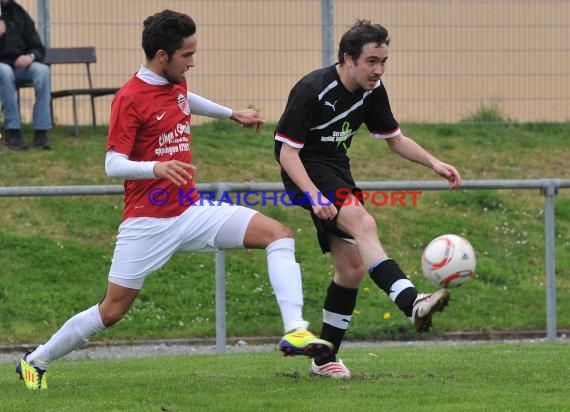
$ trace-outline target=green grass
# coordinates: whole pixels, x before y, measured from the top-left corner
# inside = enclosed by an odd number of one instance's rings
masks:
[[[499,104],[493,104],[489,105],[481,104],[479,108],[465,117],[460,120],[460,123],[478,123],[479,125],[483,125],[486,123],[502,123],[513,122],[514,120],[507,117],[505,115],[498,105]]]
[[[434,322],[433,335],[455,331],[501,331],[546,329],[543,197],[535,190],[459,190],[452,192],[426,192],[419,196],[417,207],[367,207],[377,220],[379,235],[389,255],[397,259],[420,289],[432,289],[420,273],[419,262],[423,247],[440,233],[455,233],[468,237],[478,254],[477,278],[453,291],[452,304]],[[69,316],[94,304],[102,297],[122,208],[122,196],[85,196],[81,197],[50,197],[0,198],[0,343],[39,342],[47,339]],[[447,162],[457,165],[464,179],[570,178],[568,167],[570,124],[415,125],[403,125],[404,132]],[[99,335],[95,339],[126,339],[212,337],[215,333],[214,259],[213,254],[177,255],[162,269],[148,278],[137,302],[122,323]],[[120,184],[104,175],[105,130],[86,127],[79,138],[69,137],[69,128],[58,128],[51,135],[55,150],[16,152],[0,148],[0,186],[104,184]],[[198,182],[278,182],[279,172],[273,157],[272,125],[268,125],[259,136],[228,121],[192,127],[194,160]],[[254,335],[276,336],[281,333],[279,314],[266,273],[264,251],[232,251],[227,253],[227,333],[234,337]],[[305,315],[317,331],[321,321],[322,302],[333,271],[330,256],[320,254],[309,215],[298,208],[269,206],[259,210],[283,222],[297,234],[297,257],[304,273]],[[352,167],[356,180],[438,180],[432,172],[392,154],[385,144],[360,131],[351,149]],[[397,337],[415,337],[408,322],[389,299],[366,278],[361,289],[353,322],[348,334],[349,339]],[[570,329],[570,189],[562,189],[556,198],[557,327]]]
[[[340,381],[309,377],[307,358],[284,358],[272,352],[242,354],[186,356],[114,360],[59,361],[49,371],[49,390],[40,393],[27,391],[22,383],[18,383],[11,364],[0,365],[0,410],[5,411],[40,410],[45,411],[228,411],[282,411],[286,410],[307,411],[520,411],[569,411],[568,394],[570,390],[566,366],[570,361],[570,352],[567,344],[484,344],[453,346],[444,343],[437,345],[398,347],[373,347],[366,349],[347,349],[342,356],[354,373],[351,381]]]

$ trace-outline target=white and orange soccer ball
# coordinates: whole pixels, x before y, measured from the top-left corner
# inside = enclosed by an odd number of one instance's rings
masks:
[[[422,270],[425,277],[432,283],[439,287],[450,288],[457,287],[466,282],[474,276],[476,265],[476,259],[475,252],[470,242],[460,236],[453,234],[446,234],[437,237],[430,242],[423,251],[421,262]]]

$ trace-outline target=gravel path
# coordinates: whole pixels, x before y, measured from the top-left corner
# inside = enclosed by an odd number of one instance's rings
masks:
[[[192,355],[217,354],[216,342],[212,340],[178,340],[160,341],[113,342],[97,342],[89,343],[85,348],[74,351],[65,357],[69,360],[92,359],[116,359],[130,357],[148,357],[168,355]],[[461,338],[449,336],[445,339],[427,339],[415,341],[379,341],[343,342],[343,348],[365,348],[378,349],[383,347],[402,346],[467,345],[476,345],[494,343],[511,343],[515,344],[545,342],[544,334],[535,336],[525,333],[518,336],[512,334],[500,336],[487,337],[483,339],[477,335],[468,335],[462,334]],[[249,338],[240,339],[226,346],[225,353],[258,352],[276,351],[277,336],[273,338]],[[36,345],[0,345],[0,364],[7,363],[16,363],[23,353],[33,349]],[[570,344],[570,334],[562,333],[557,338],[556,343]]]

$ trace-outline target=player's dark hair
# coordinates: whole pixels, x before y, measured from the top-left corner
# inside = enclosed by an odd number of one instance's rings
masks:
[[[192,36],[196,31],[196,26],[192,18],[184,14],[169,10],[165,10],[148,17],[143,23],[142,42],[142,47],[148,60],[153,59],[157,51],[161,49],[165,51],[170,59],[173,53],[183,45],[183,39]]]
[[[383,44],[389,45],[390,41],[388,30],[379,24],[373,24],[368,20],[357,20],[355,24],[343,35],[339,43],[338,57],[339,63],[344,64],[344,55],[345,53],[352,57],[353,60],[357,60],[361,56],[363,45],[370,43],[375,43],[379,46]]]

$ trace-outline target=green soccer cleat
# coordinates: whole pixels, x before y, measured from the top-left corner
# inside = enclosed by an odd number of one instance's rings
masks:
[[[31,390],[44,390],[48,388],[46,374],[46,370],[31,366],[27,362],[26,358],[29,353],[27,353],[19,362],[16,367],[16,372],[24,382],[26,387]]]
[[[292,356],[301,355],[319,359],[328,358],[334,351],[333,345],[327,341],[316,337],[309,331],[301,329],[302,330],[296,330],[283,336],[278,345],[280,351],[283,352],[284,356]]]

